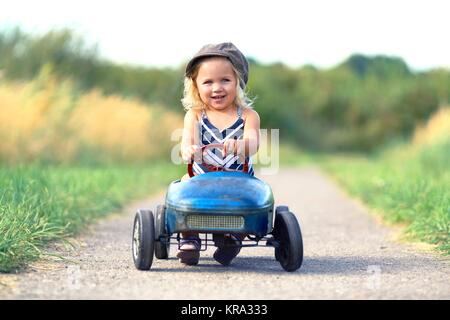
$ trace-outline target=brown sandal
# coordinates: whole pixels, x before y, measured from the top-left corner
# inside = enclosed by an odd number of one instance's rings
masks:
[[[201,245],[201,240],[198,238],[189,238],[181,240],[180,246],[180,250],[177,254],[177,256],[180,260],[181,263],[188,265],[197,265],[199,261]]]
[[[214,253],[213,256],[216,261],[225,266],[228,266],[231,262],[239,253],[241,249],[241,244],[242,244],[241,240],[240,240],[233,235],[229,235],[231,236],[226,237],[224,242],[224,246],[222,247],[218,247]]]

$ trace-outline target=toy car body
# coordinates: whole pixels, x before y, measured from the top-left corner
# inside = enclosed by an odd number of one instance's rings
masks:
[[[202,233],[231,233],[250,234],[261,237],[272,231],[274,215],[273,211],[274,203],[271,187],[259,179],[242,172],[212,172],[196,176],[187,181],[182,182],[178,181],[171,183],[167,192],[165,203],[165,215],[167,232],[171,234],[189,231],[196,231]]]

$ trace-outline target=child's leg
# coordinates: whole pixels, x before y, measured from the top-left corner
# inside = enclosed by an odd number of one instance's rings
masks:
[[[244,240],[246,236],[245,234],[229,234],[225,236],[225,246],[217,248],[213,255],[214,259],[223,265],[228,266],[231,262],[239,253],[241,249],[242,240]]]
[[[181,241],[180,246],[180,250],[177,255],[181,263],[188,265],[196,265],[199,261],[201,245],[201,241],[197,232],[183,232]]]

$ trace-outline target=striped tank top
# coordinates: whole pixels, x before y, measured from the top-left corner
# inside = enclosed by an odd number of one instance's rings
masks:
[[[238,140],[243,139],[245,121],[242,117],[242,108],[238,107],[237,114],[238,112],[238,119],[229,127],[221,131],[212,124],[207,117],[206,112],[202,109],[202,115],[199,124],[199,132],[202,144],[205,145],[218,143],[222,144],[229,139],[236,139]],[[243,166],[242,161],[239,161],[239,157],[229,153],[224,159],[222,156],[221,150],[217,148],[206,149],[204,157],[204,161],[209,164],[226,168],[232,170],[242,170]],[[195,162],[193,164],[193,170],[195,174],[201,174],[209,171],[202,164]],[[252,176],[254,176],[254,172],[251,160],[251,157],[246,157],[248,164],[248,173]]]

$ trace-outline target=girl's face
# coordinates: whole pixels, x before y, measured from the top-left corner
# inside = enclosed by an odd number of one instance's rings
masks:
[[[234,102],[236,97],[236,91],[237,81],[231,62],[225,58],[215,57],[206,60],[200,64],[197,76],[195,80],[201,100],[209,107],[216,110],[225,110],[231,106],[234,106]]]

